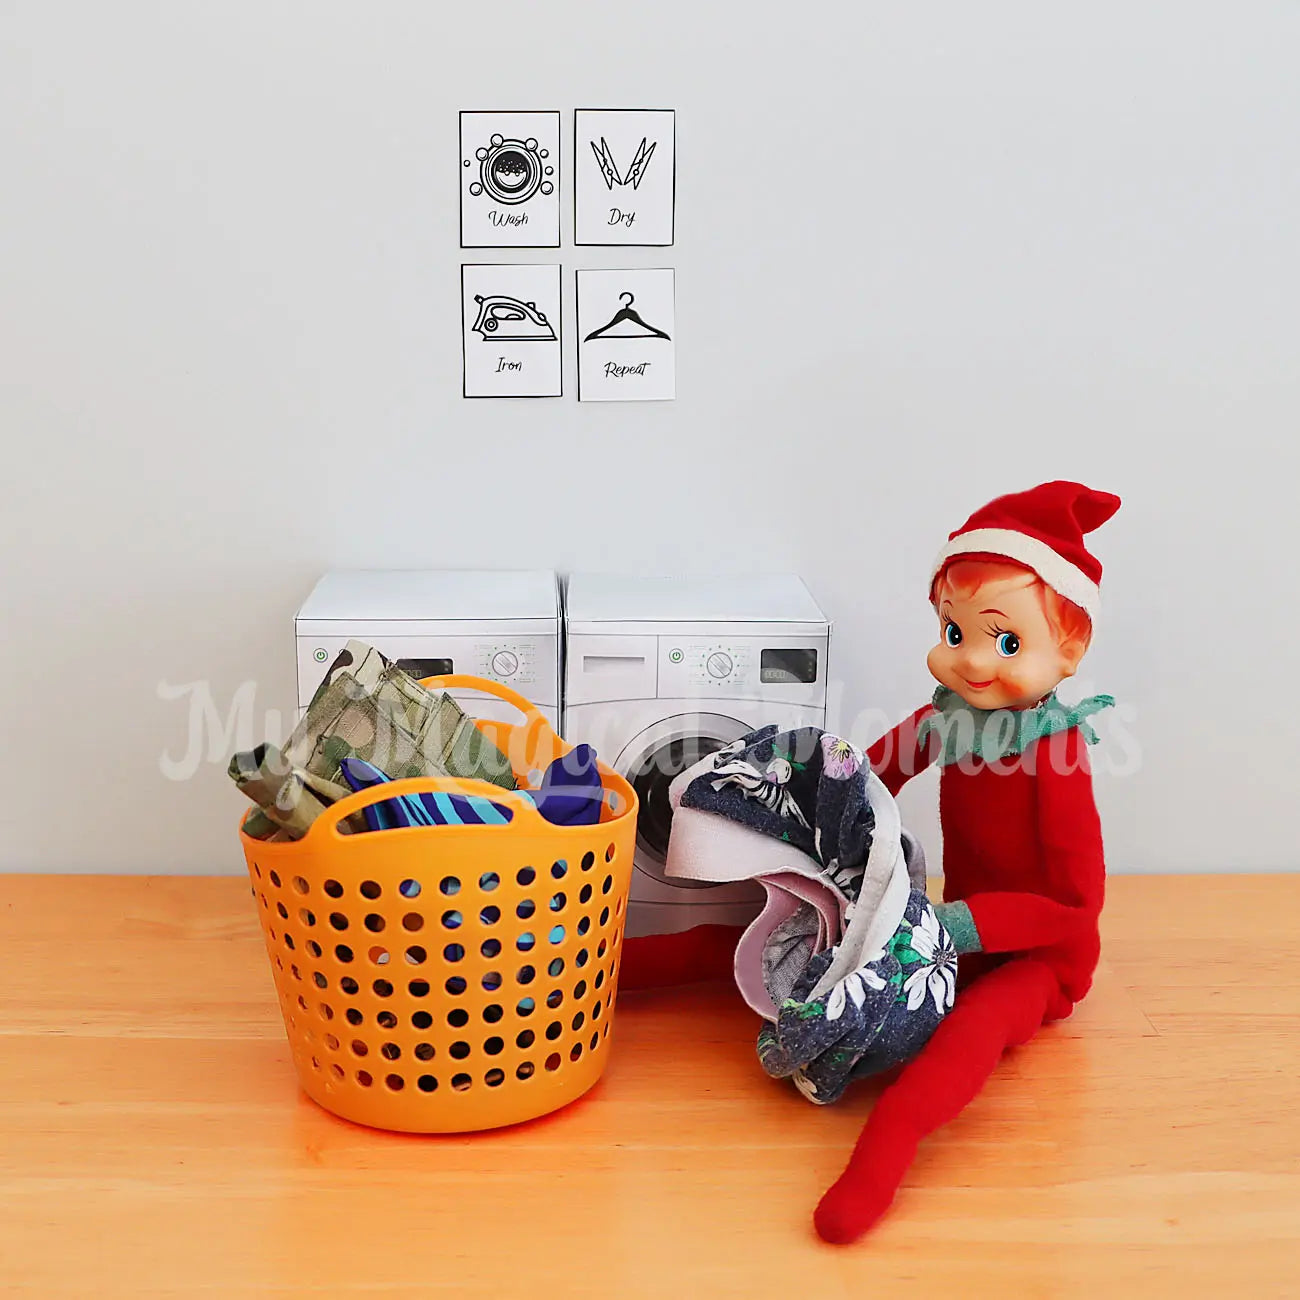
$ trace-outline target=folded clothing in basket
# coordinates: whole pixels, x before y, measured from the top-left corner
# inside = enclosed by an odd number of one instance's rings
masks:
[[[530,800],[547,821],[560,825],[586,825],[598,823],[604,794],[594,749],[582,744],[549,765],[537,792],[518,790],[519,795]],[[361,810],[368,831],[418,826],[504,824],[513,819],[511,809],[486,797],[450,792],[426,792],[397,796]],[[341,760],[341,774],[351,791],[368,789],[391,780],[381,769],[363,760],[351,757]]]
[[[245,794],[258,806],[245,824],[246,833],[258,839],[296,839],[304,835],[312,822],[331,805],[350,793],[346,784],[329,780],[294,766],[276,746],[268,743],[235,755],[230,764],[230,774]],[[360,829],[355,821],[350,829]]]
[[[243,828],[253,838],[300,838],[328,803],[321,795],[331,787],[347,790],[339,764],[349,756],[365,760],[393,777],[446,776],[483,780],[510,790],[518,785],[509,761],[447,693],[427,689],[371,647],[351,640],[329,669],[301,721],[280,752],[267,747],[233,756],[228,774],[258,807]],[[358,817],[349,829],[366,829]]]
[[[418,826],[504,824],[512,820],[512,810],[483,796],[446,792],[423,792],[418,794],[399,795],[361,810],[367,829],[373,831]],[[344,758],[341,763],[342,775],[352,791],[359,791],[390,782],[391,778],[372,764],[356,758]]]
[[[314,771],[313,763],[336,772],[346,742],[355,755],[376,763],[395,778],[424,775],[447,775],[483,780],[510,790],[518,785],[509,761],[447,692],[428,689],[375,649],[351,640],[332,665],[285,749],[287,755]]]
[[[555,759],[548,767],[534,797],[538,810],[547,821],[561,825],[590,825],[598,822],[604,799],[603,786],[597,763],[595,750],[587,744],[579,744],[567,754]]]

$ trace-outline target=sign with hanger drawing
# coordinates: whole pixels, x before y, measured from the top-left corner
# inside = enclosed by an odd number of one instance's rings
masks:
[[[618,109],[576,109],[575,114],[574,181],[575,245],[668,246],[675,242],[675,112],[671,110]]]
[[[675,286],[673,269],[601,270],[577,271],[578,391],[579,401],[618,401],[669,400],[675,398]]]

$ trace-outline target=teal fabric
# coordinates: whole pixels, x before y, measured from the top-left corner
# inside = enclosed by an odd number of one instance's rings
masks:
[[[1093,696],[1072,706],[1062,704],[1054,692],[1033,709],[980,710],[970,705],[955,692],[941,685],[936,689],[933,700],[935,712],[922,722],[917,736],[923,746],[933,737],[938,737],[940,748],[936,762],[941,768],[971,755],[988,762],[1021,754],[1036,740],[1078,727],[1088,745],[1097,743],[1097,735],[1086,719],[1115,703],[1113,697],[1106,695]]]
[[[982,943],[975,923],[969,907],[964,901],[933,904],[933,909],[940,923],[952,938],[958,956],[982,951]]]

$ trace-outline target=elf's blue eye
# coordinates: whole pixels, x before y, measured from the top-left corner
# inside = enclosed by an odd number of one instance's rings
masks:
[[[1014,656],[1020,648],[1020,640],[1014,632],[1004,632],[998,635],[995,645],[997,652],[1000,656],[1009,658]]]
[[[944,642],[950,647],[954,648],[958,646],[962,643],[962,633],[958,625],[950,621],[945,624],[944,631]]]

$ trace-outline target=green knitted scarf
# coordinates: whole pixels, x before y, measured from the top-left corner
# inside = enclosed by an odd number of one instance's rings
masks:
[[[940,749],[937,764],[942,767],[959,761],[968,755],[990,762],[1021,754],[1035,740],[1078,727],[1088,745],[1097,743],[1097,735],[1085,719],[1115,704],[1113,697],[1106,695],[1093,696],[1072,706],[1061,704],[1054,691],[1034,708],[983,710],[971,706],[952,690],[940,685],[933,696],[935,712],[922,722],[918,735],[922,747],[932,735],[939,737]]]

